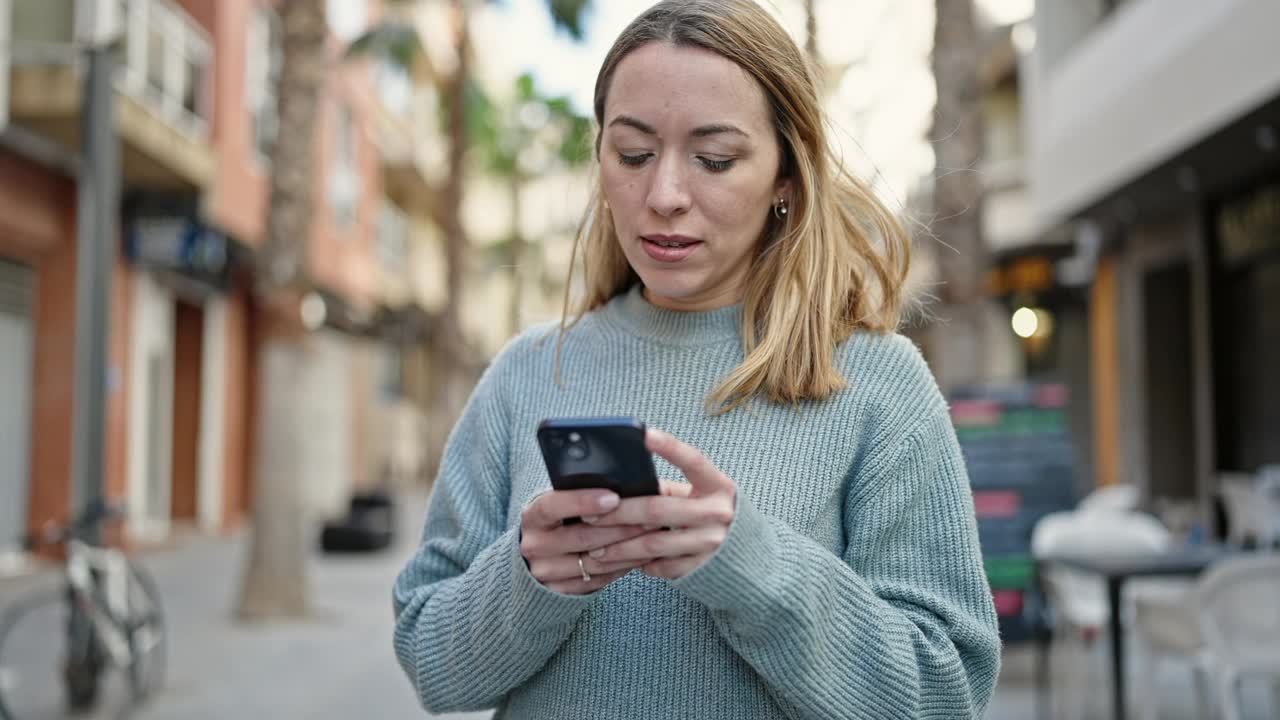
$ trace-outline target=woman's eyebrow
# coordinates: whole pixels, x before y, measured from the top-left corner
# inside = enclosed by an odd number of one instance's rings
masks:
[[[697,127],[690,132],[691,136],[700,138],[720,134],[729,133],[736,134],[749,138],[749,134],[736,126],[724,123],[716,123]],[[609,126],[621,125],[633,128],[645,134],[656,135],[657,130],[643,121],[627,115],[619,115],[610,122]]]
[[[656,135],[657,133],[656,129],[649,125],[635,118],[625,115],[619,115],[612,120],[609,124],[610,128],[616,125],[622,125],[631,127],[645,134]]]
[[[718,134],[727,133],[737,134],[749,138],[749,134],[734,125],[728,124],[711,124],[695,128],[690,134],[695,137],[705,137]]]

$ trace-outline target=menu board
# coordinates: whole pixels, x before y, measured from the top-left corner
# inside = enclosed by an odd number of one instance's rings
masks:
[[[972,489],[981,546],[1004,641],[1014,642],[1027,638],[1029,628],[1023,613],[1027,593],[1036,581],[1029,540],[1036,521],[1048,513],[1070,509],[1076,504],[1075,455],[1067,413],[1068,391],[1062,384],[1027,384],[975,392],[957,393],[950,399],[951,415],[963,452]]]

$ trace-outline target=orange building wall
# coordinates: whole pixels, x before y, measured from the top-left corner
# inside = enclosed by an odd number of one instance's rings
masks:
[[[7,151],[0,151],[0,255],[22,262],[34,268],[32,385],[28,509],[28,527],[37,527],[49,520],[64,520],[68,513],[72,419],[76,259],[75,244],[75,183],[56,172]]]
[[[211,135],[217,161],[217,169],[206,207],[209,218],[240,241],[253,246],[260,244],[265,221],[268,168],[261,160],[254,146],[251,115],[245,104],[245,85],[247,42],[247,31],[253,11],[260,3],[255,0],[218,0],[212,19],[216,69],[214,75],[214,109],[211,126]],[[210,0],[185,0],[184,5],[194,7],[210,4]],[[206,13],[192,12],[202,18]]]
[[[127,496],[127,445],[129,382],[130,373],[129,342],[132,331],[132,314],[134,281],[135,273],[118,252],[115,257],[111,305],[111,327],[108,340],[110,369],[108,376],[104,487],[108,498],[123,498]]]
[[[317,281],[357,304],[371,305],[377,300],[378,282],[375,249],[376,224],[383,191],[380,154],[374,133],[374,116],[377,101],[371,62],[347,60],[327,80],[317,131],[316,153],[317,165],[314,181],[315,214],[310,256],[312,271]],[[360,193],[354,222],[346,228],[338,224],[329,197],[329,171],[335,161],[339,110],[344,105],[351,110],[355,132],[356,169],[360,177]],[[341,47],[332,42],[331,53],[341,53]]]

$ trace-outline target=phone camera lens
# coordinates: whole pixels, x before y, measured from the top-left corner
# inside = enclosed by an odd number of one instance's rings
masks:
[[[553,449],[562,449],[565,445],[565,437],[557,433],[550,434],[548,439],[549,443]]]
[[[568,446],[567,453],[570,458],[577,460],[585,459],[588,453],[586,446],[580,443],[576,443]]]
[[[575,432],[570,432],[568,438],[570,443],[576,444],[581,442],[581,437],[579,433]]]

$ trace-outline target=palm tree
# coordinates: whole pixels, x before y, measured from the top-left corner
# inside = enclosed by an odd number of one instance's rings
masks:
[[[327,20],[321,0],[284,0],[278,5],[283,33],[283,63],[279,78],[278,98],[280,123],[291,130],[280,134],[273,146],[266,236],[260,257],[255,293],[262,324],[257,383],[259,402],[251,550],[238,611],[245,617],[297,616],[307,612],[306,554],[310,544],[305,521],[302,460],[309,454],[299,379],[309,364],[308,333],[302,322],[304,298],[308,289],[307,240],[311,234],[314,163],[312,148],[321,85],[326,69]]]
[[[444,308],[436,315],[427,357],[432,379],[428,412],[430,433],[427,450],[427,473],[435,474],[447,434],[464,403],[477,367],[461,329],[460,311],[468,269],[469,242],[460,216],[466,179],[465,153],[473,143],[474,117],[476,105],[487,102],[472,77],[473,51],[469,28],[469,10],[486,0],[390,0],[394,11],[351,44],[348,55],[378,54],[420,78],[425,77],[436,83],[445,115],[444,124],[447,147],[447,167],[442,184],[431,191],[433,220],[444,236],[448,284]],[[424,2],[447,2],[453,16],[452,50],[457,60],[452,71],[445,74],[432,67],[414,23],[403,11]],[[545,0],[556,26],[577,40],[582,38],[582,22],[591,0]]]
[[[943,283],[941,291],[942,313],[950,321],[934,327],[930,333],[931,355],[944,390],[983,380],[985,337],[983,278],[986,261],[982,232],[983,183],[977,168],[983,152],[984,133],[978,72],[979,52],[972,0],[936,0],[935,39],[932,62],[937,89],[937,101],[931,137],[936,155],[933,234],[940,242],[938,265]]]
[[[592,121],[573,110],[568,97],[546,95],[537,88],[533,76],[526,73],[517,78],[511,102],[504,106],[493,103],[483,96],[474,96],[469,112],[469,132],[487,173],[506,181],[512,206],[512,230],[506,241],[490,248],[492,263],[506,268],[510,275],[511,291],[508,310],[508,327],[512,333],[518,332],[525,283],[536,276],[542,285],[549,285],[534,254],[527,253],[528,240],[523,236],[520,221],[522,193],[525,185],[536,176],[561,168],[579,167],[591,159]]]
[[[804,0],[805,26],[805,51],[816,66],[819,62],[819,55],[817,45],[817,22],[815,4],[815,0]]]

